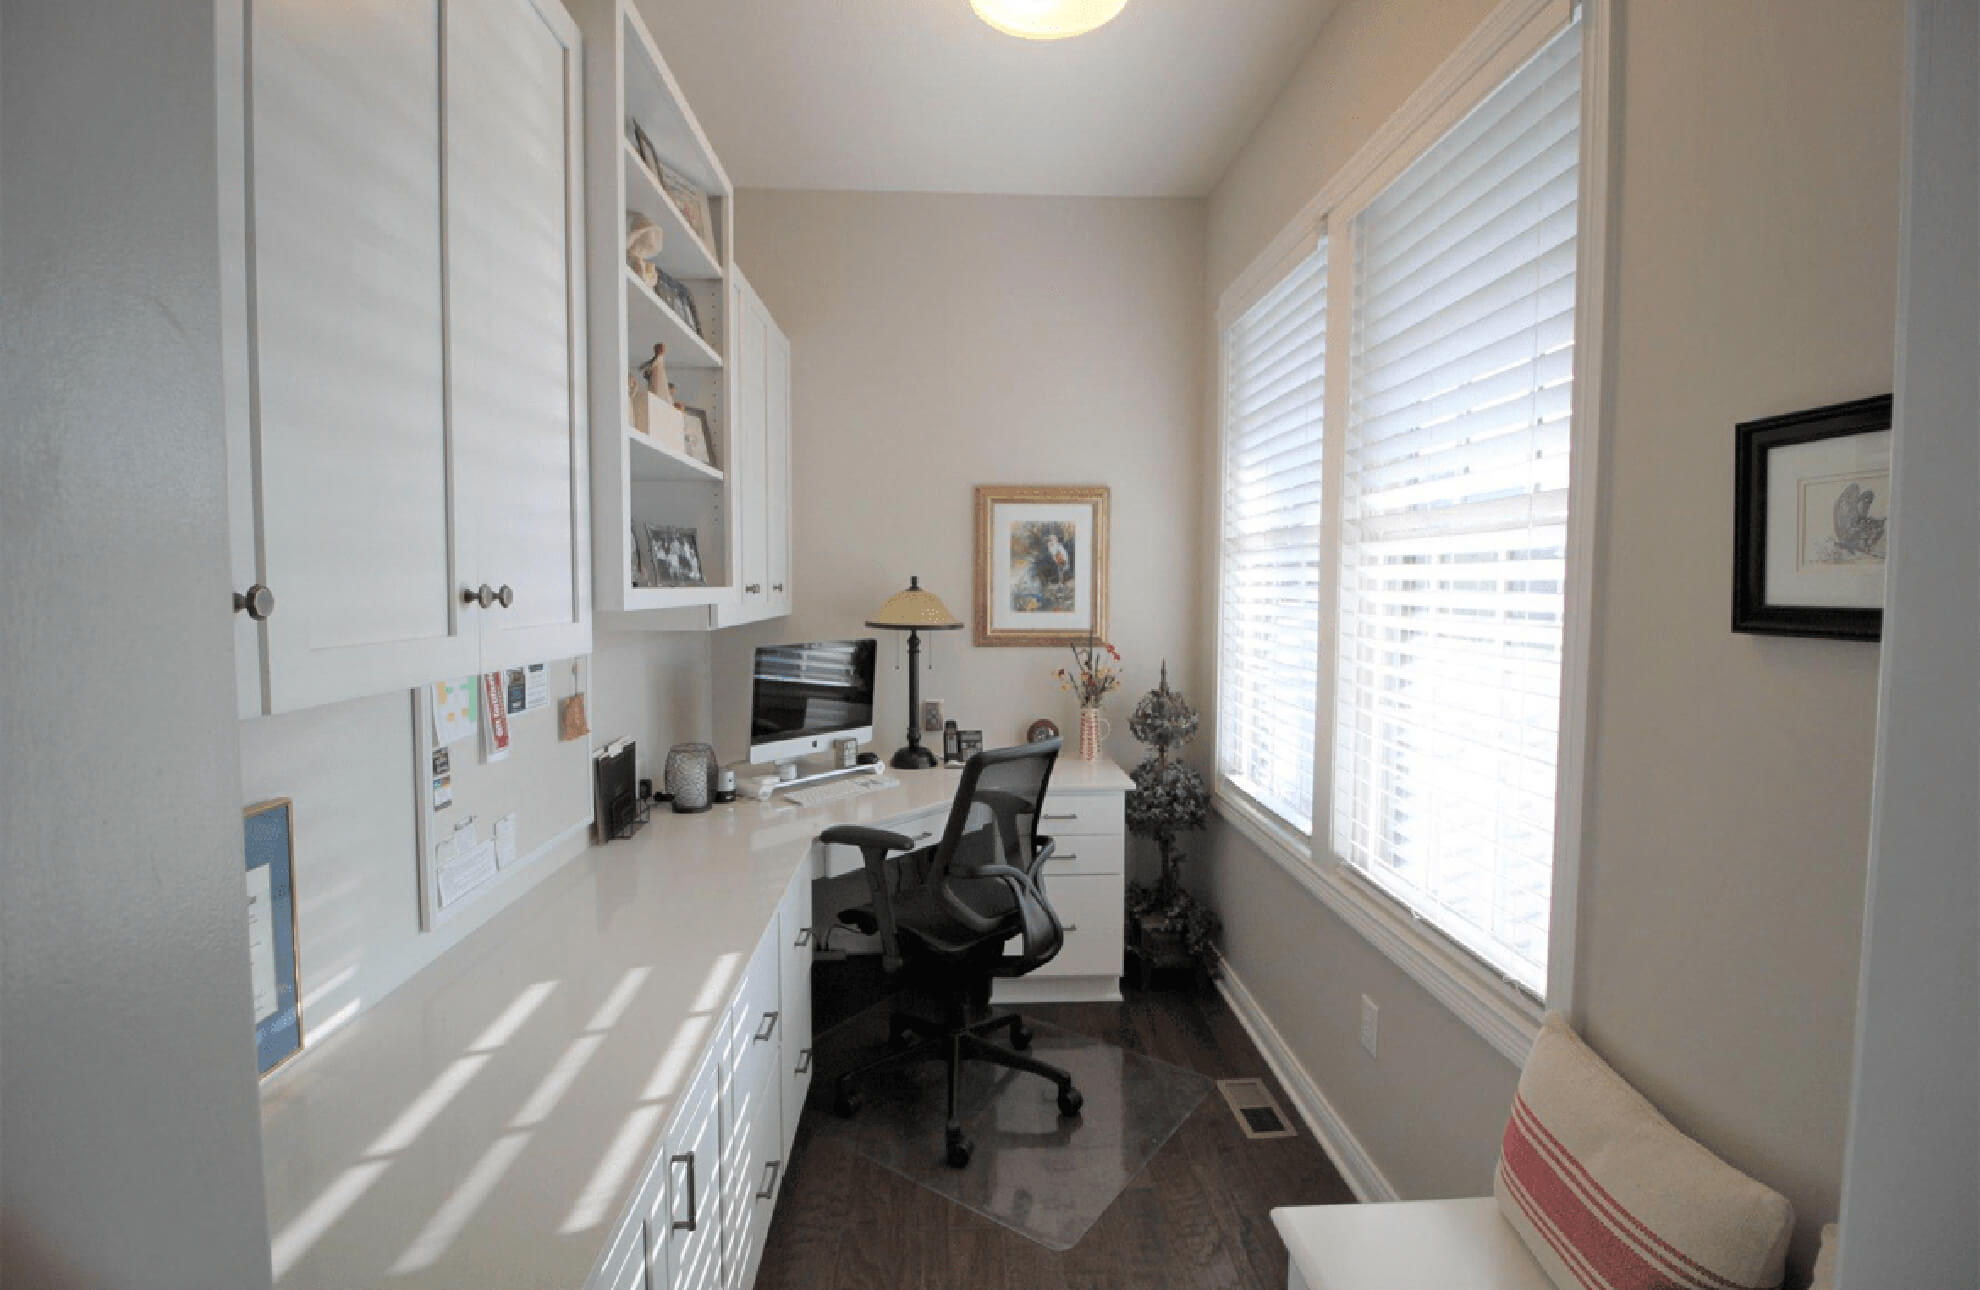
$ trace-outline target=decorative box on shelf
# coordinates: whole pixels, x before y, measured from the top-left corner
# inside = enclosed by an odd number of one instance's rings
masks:
[[[630,422],[634,429],[649,436],[657,445],[672,453],[679,454],[684,452],[685,440],[684,416],[680,409],[645,388],[637,388],[630,393]]]

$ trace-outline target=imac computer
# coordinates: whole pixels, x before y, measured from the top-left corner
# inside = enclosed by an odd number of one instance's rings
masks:
[[[757,647],[754,654],[750,740],[751,763],[794,763],[797,759],[829,749],[835,741],[849,737],[861,743],[872,740],[877,644],[872,638]]]

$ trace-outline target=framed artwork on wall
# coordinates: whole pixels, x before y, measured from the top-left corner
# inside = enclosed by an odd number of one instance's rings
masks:
[[[976,487],[975,643],[980,646],[1062,646],[1108,636],[1109,490],[1106,486],[1010,486]]]
[[[1886,395],[1738,424],[1736,428],[1736,497],[1732,627],[1735,632],[1877,641],[1881,633],[1890,502],[1893,399]]]

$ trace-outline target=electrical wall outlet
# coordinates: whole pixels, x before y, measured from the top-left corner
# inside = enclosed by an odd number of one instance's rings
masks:
[[[1365,994],[1361,999],[1360,1044],[1371,1058],[1376,1056],[1378,1047],[1378,1006]]]
[[[923,732],[941,732],[944,727],[944,719],[943,704],[941,700],[923,700],[921,706],[921,728]]]

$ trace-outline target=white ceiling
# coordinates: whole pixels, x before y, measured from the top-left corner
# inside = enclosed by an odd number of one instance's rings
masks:
[[[1115,21],[1089,35],[1057,42],[1030,42],[997,33],[974,16],[968,0],[636,0],[658,43],[736,186],[1099,196],[1195,196],[1209,192],[1333,9],[1335,0],[1133,0]]]

